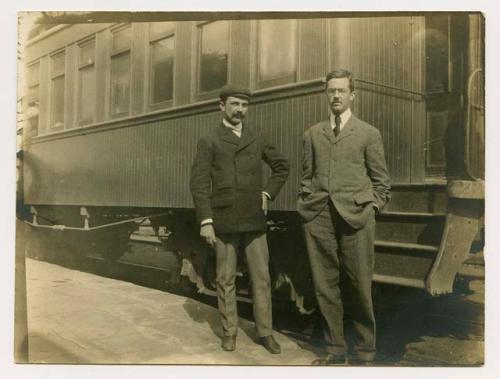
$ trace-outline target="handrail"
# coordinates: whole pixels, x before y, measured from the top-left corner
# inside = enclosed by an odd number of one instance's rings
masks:
[[[33,227],[47,229],[59,230],[63,231],[63,230],[86,231],[91,231],[95,230],[102,229],[113,226],[139,221],[143,221],[148,218],[163,216],[168,215],[166,211],[165,213],[153,214],[134,218],[115,222],[107,224],[99,225],[98,226],[85,228],[86,227],[72,227],[64,225],[44,225],[36,224],[31,222],[25,221],[23,222]]]
[[[475,75],[481,72],[483,72],[483,68],[477,68],[469,75],[467,83],[467,99],[465,131],[465,137],[464,146],[465,144],[464,153],[464,164],[465,170],[468,176],[474,181],[478,181],[482,180],[482,179],[473,174],[470,165],[470,153],[469,149],[470,145],[469,137],[470,131],[470,122],[472,102],[471,101],[471,93],[472,81]]]

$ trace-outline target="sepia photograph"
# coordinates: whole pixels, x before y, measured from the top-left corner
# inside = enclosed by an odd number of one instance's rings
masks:
[[[485,25],[489,18],[479,11],[292,12],[280,11],[160,12],[48,10],[18,12],[14,353],[15,364],[391,367],[483,367],[485,362]]]

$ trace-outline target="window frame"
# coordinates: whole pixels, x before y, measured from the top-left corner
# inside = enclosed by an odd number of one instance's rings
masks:
[[[147,80],[146,99],[147,109],[152,111],[172,107],[174,102],[176,87],[175,83],[176,61],[176,48],[177,42],[176,37],[177,33],[177,23],[173,21],[174,25],[172,30],[166,30],[162,32],[152,33],[151,27],[151,23],[148,23],[147,38],[148,45],[147,66]],[[153,80],[153,44],[160,41],[168,38],[172,38],[174,47],[173,64],[172,99],[161,101],[153,104],[154,97],[153,93],[154,89]]]
[[[53,131],[59,131],[65,129],[65,125],[67,116],[66,112],[67,98],[66,74],[67,56],[67,48],[62,48],[50,53],[49,56],[49,84],[48,88],[49,92],[48,100],[49,104],[48,125],[47,130],[52,132]],[[61,126],[57,126],[53,124],[54,116],[54,108],[53,93],[54,89],[53,85],[55,79],[62,78],[64,87],[63,90],[63,105],[62,109],[63,121]],[[64,55],[64,68],[61,73],[53,73],[53,61],[54,57],[60,55]]]
[[[76,78],[77,84],[76,108],[75,117],[76,125],[79,126],[89,125],[95,122],[97,117],[97,102],[95,99],[93,106],[93,114],[91,119],[85,120],[81,120],[81,105],[82,87],[80,74],[81,70],[90,67],[94,68],[94,83],[96,94],[97,92],[97,81],[96,58],[97,49],[96,41],[96,37],[97,36],[93,35],[89,37],[84,39],[77,42],[76,45],[78,49],[78,54],[76,58],[76,64],[77,74]],[[89,44],[94,44],[93,59],[92,63],[80,63],[80,49]]]
[[[126,117],[131,114],[132,102],[132,41],[133,37],[132,32],[132,24],[128,23],[124,23],[113,26],[109,30],[109,42],[108,75],[108,84],[109,88],[108,97],[108,111],[109,118],[113,119]],[[112,67],[113,59],[124,55],[129,54],[129,62],[128,79],[129,83],[128,98],[128,107],[127,111],[118,113],[113,113],[112,108],[113,101],[112,96],[113,92],[112,85]],[[131,33],[129,42],[129,46],[119,49],[115,49],[113,46],[113,39],[115,34],[128,28],[129,28]]]
[[[38,60],[33,61],[26,65],[26,75],[27,103],[28,105],[35,101],[39,102],[40,98],[41,74],[41,63],[40,59],[36,59]],[[33,78],[30,71],[32,67],[36,66],[38,64],[38,74],[35,81],[33,83],[32,80]],[[37,88],[37,96],[33,95],[34,89]]]
[[[39,135],[39,122],[40,118],[39,114],[40,110],[41,86],[41,70],[42,66],[41,59],[36,59],[26,65],[26,102],[25,109],[27,112],[31,108],[36,108],[37,112],[36,115],[28,116],[27,121],[29,121],[30,128],[29,132],[31,136],[33,129],[37,129],[32,135]],[[30,70],[34,65],[38,65],[38,72],[36,76],[32,76]],[[36,116],[36,128],[32,127],[31,120]],[[36,95],[33,94],[36,92]]]
[[[228,47],[227,52],[228,56],[227,63],[227,72],[226,85],[230,83],[232,60],[232,24],[231,20],[206,20],[204,21],[195,22],[194,28],[195,28],[194,32],[196,43],[195,48],[196,54],[195,61],[194,80],[193,79],[194,87],[194,94],[195,92],[194,100],[206,100],[219,97],[220,91],[222,87],[213,90],[201,92],[201,65],[202,33],[202,28],[206,25],[217,22],[227,22],[228,25],[227,40]]]
[[[300,47],[299,40],[300,33],[299,29],[300,25],[297,19],[287,19],[283,21],[289,21],[294,23],[294,41],[295,45],[294,64],[294,73],[288,74],[278,77],[270,79],[261,79],[260,60],[261,55],[260,48],[261,44],[260,37],[260,26],[263,21],[272,21],[265,19],[260,20],[256,20],[255,35],[255,64],[254,62],[255,70],[255,75],[254,84],[256,89],[261,89],[296,83],[299,81],[299,51]]]

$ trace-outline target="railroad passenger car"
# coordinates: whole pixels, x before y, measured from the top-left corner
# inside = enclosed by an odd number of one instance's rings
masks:
[[[182,265],[178,274],[196,284],[199,291],[210,292],[213,284],[213,256],[199,239],[188,181],[198,139],[219,123],[218,90],[228,82],[249,86],[254,94],[247,121],[264,134],[290,159],[291,175],[268,215],[273,284],[277,294],[293,300],[303,312],[313,289],[295,205],[301,170],[302,136],[305,129],[328,116],[323,77],[333,67],[349,68],[355,74],[356,99],[353,112],[381,130],[393,188],[392,200],[378,217],[376,248],[376,282],[421,288],[434,295],[453,292],[453,282],[467,260],[482,224],[484,197],[484,150],[483,17],[477,13],[393,13],[378,15],[332,13],[312,14],[178,14],[130,15],[118,23],[95,14],[83,17],[82,22],[64,23],[47,13],[45,23],[37,24],[24,49],[23,61],[27,82],[22,104],[27,118],[24,128],[24,200],[31,208],[30,222],[34,236],[54,242],[60,239],[101,251],[108,259],[117,259],[125,253],[129,236],[138,228],[138,221],[147,218],[168,251],[176,252]]]

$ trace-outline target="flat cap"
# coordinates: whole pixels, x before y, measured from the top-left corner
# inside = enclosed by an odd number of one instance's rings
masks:
[[[251,96],[251,91],[247,88],[243,86],[236,84],[225,85],[221,90],[220,94],[220,98],[223,102],[224,101],[228,98],[226,97],[232,96],[249,100]]]

